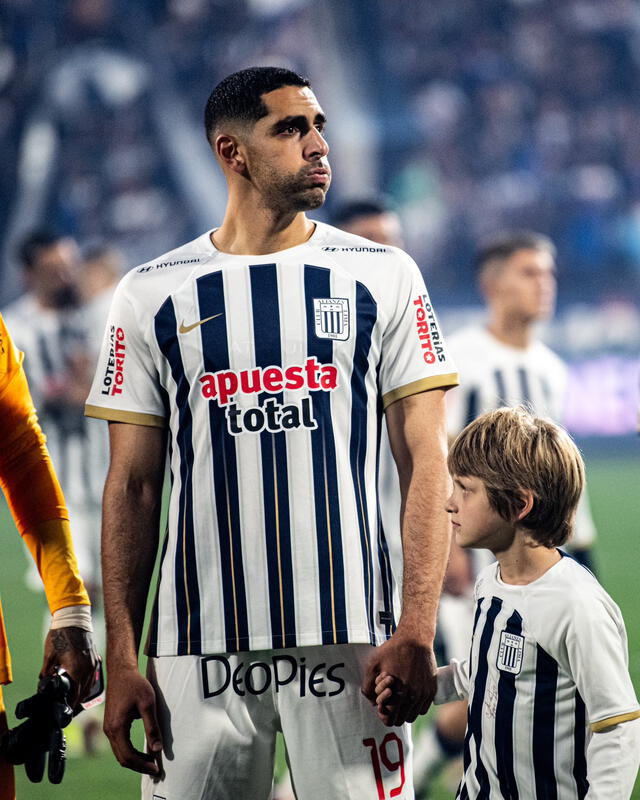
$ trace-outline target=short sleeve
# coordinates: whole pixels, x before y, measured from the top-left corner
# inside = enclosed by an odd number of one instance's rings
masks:
[[[593,731],[600,731],[619,723],[640,717],[640,710],[629,674],[626,630],[619,610],[612,601],[598,598],[594,601],[590,600],[588,609],[582,607],[571,615],[571,623],[566,633],[566,652],[568,667],[586,707],[588,721]]]
[[[395,401],[416,393],[436,388],[446,388],[457,385],[458,379],[456,368],[447,350],[439,324],[423,279],[417,266],[410,257],[400,251],[396,251],[398,259],[391,272],[392,278],[386,298],[388,313],[388,321],[383,335],[380,374],[380,388],[385,408]]]
[[[140,321],[127,294],[125,277],[116,290],[112,303],[93,382],[85,408],[85,415],[117,422],[124,422],[155,427],[165,427],[167,423],[165,406],[153,354],[140,328]]]

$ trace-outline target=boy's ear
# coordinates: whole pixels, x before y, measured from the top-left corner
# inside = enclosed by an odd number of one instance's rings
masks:
[[[527,489],[520,489],[519,494],[521,502],[521,507],[516,516],[516,520],[517,522],[525,518],[529,514],[533,507],[534,501],[534,496],[531,490]]]

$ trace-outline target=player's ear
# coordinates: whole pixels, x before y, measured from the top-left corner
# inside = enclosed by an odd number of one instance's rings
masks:
[[[241,147],[238,139],[235,135],[228,133],[222,133],[217,135],[213,144],[213,148],[216,155],[223,165],[232,171],[241,174],[245,174],[246,170],[246,163],[243,151]]]
[[[531,490],[527,489],[519,489],[518,493],[521,503],[520,507],[516,515],[516,521],[520,521],[526,517],[532,510],[534,503],[534,496]]]

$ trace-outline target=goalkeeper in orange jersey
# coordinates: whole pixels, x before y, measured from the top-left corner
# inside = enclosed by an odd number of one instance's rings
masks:
[[[23,356],[15,346],[0,315],[0,481],[16,525],[34,559],[43,582],[52,618],[51,628],[45,640],[41,676],[53,674],[58,668],[65,671],[72,680],[72,693],[69,700],[73,707],[85,697],[93,682],[97,665],[97,656],[92,639],[90,602],[78,570],[72,542],[66,505],[45,444],[45,438],[40,428],[22,365]],[[11,664],[0,606],[0,735],[8,727],[1,686],[11,681]],[[13,767],[0,755],[0,800],[15,800]]]

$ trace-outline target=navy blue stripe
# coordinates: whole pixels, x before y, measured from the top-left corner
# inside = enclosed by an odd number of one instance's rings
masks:
[[[555,715],[558,663],[537,644],[536,675],[536,683],[534,701],[533,735],[532,740],[536,790],[536,797],[540,800],[557,800],[557,787],[554,769]]]
[[[578,800],[582,800],[587,794],[589,787],[589,782],[587,778],[586,743],[586,714],[585,705],[578,691],[576,689],[575,702],[574,741],[574,759],[573,774],[576,784],[576,788],[578,796]]]
[[[179,519],[177,535],[175,567],[176,604],[178,633],[177,655],[199,654],[201,638],[200,623],[200,603],[194,533],[193,514],[193,488],[191,474],[194,462],[193,438],[193,423],[189,402],[190,386],[184,370],[178,337],[176,316],[172,300],[168,297],[155,316],[155,335],[161,351],[169,364],[176,387],[176,404],[178,411],[178,430],[175,438],[180,456],[180,474]]]
[[[495,620],[502,607],[502,602],[499,598],[493,597],[490,604],[480,638],[477,668],[473,688],[473,699],[469,709],[468,726],[467,736],[473,736],[476,754],[475,774],[480,788],[477,798],[488,798],[490,790],[489,776],[481,758],[482,730],[482,712],[485,696],[486,685],[489,667],[488,662],[488,655],[493,635]],[[467,749],[467,737],[465,737],[465,749]]]
[[[216,398],[209,402],[209,419],[213,461],[212,466],[220,547],[226,646],[227,652],[236,652],[250,647],[240,522],[236,448],[234,437],[228,432],[225,407],[219,405]],[[199,326],[202,344],[204,369],[208,372],[228,370],[230,366],[223,278],[222,271],[217,271],[197,279],[197,288],[200,318],[216,317]]]
[[[497,407],[507,404],[507,396],[506,387],[503,374],[499,368],[494,371],[494,377],[496,385],[497,399]]]
[[[521,396],[522,402],[527,403],[531,403],[531,394],[529,382],[529,378],[526,371],[522,366],[518,370],[518,375],[521,391]]]
[[[295,610],[293,577],[286,440],[284,431],[275,433],[266,430],[260,433],[265,521],[265,541],[268,570],[270,616],[273,648],[294,647],[296,643]],[[281,343],[277,269],[276,263],[250,266],[250,274],[256,367],[282,366],[282,352]],[[262,393],[259,399],[261,406],[269,399],[283,405],[283,393],[277,395]]]
[[[312,394],[313,414],[318,427],[311,432],[317,542],[321,617],[323,644],[346,643],[347,637],[344,570],[335,446],[329,392],[315,390]],[[331,298],[330,281],[330,270],[305,264],[304,279],[307,320],[307,353],[321,364],[333,364],[333,343],[331,339],[316,336],[314,298]]]
[[[518,800],[519,795],[514,770],[514,750],[513,746],[514,726],[514,709],[516,697],[516,675],[505,671],[499,670],[498,695],[495,720],[495,740],[497,771],[500,787],[504,800]],[[512,634],[521,635],[522,631],[522,618],[518,612],[514,611],[506,624],[505,631]]]
[[[368,290],[361,283],[356,283],[355,345],[351,383],[352,410],[351,417],[350,460],[360,536],[364,579],[364,594],[367,612],[370,643],[375,645],[374,589],[372,555],[371,551],[373,544],[370,530],[365,475],[365,463],[367,454],[368,396],[366,382],[368,373],[372,331],[377,318],[377,306]]]
[[[467,399],[467,406],[464,424],[466,426],[477,418],[478,414],[478,389],[472,389],[468,392]]]

